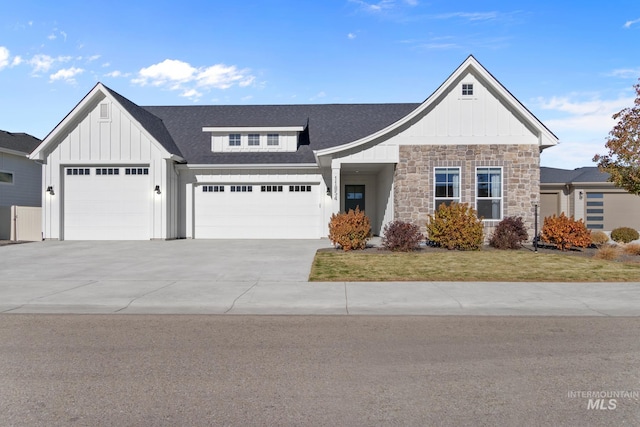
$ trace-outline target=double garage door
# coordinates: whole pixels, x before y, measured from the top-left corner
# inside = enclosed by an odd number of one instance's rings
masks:
[[[225,238],[230,239],[275,239],[318,238],[321,234],[322,211],[318,184],[221,184],[219,185],[199,185],[195,187],[194,202],[194,238],[201,239]]]
[[[64,240],[148,240],[150,236],[150,207],[154,193],[151,186],[148,167],[134,167],[128,166],[112,167],[69,167],[64,169]]]

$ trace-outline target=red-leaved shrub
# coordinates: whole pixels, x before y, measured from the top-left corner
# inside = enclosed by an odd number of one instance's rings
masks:
[[[419,244],[424,238],[423,234],[420,231],[419,226],[411,223],[396,220],[385,225],[383,232],[382,245],[386,250],[407,252],[417,249]]]

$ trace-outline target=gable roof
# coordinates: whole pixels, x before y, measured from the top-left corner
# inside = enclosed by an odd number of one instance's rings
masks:
[[[412,112],[391,125],[377,132],[343,146],[316,152],[316,156],[324,156],[363,145],[392,133],[404,126],[430,109],[463,77],[468,73],[472,73],[477,78],[482,81],[495,92],[497,97],[509,107],[513,113],[520,117],[537,135],[539,144],[542,149],[558,144],[558,138],[517,99],[470,54],[465,61],[421,104],[416,107]]]
[[[546,167],[540,167],[540,179],[541,183],[552,184],[583,183],[601,183],[608,182],[609,174],[605,172],[601,172],[597,167],[583,167],[570,170]]]
[[[37,146],[29,156],[32,159],[38,159],[43,160],[44,151],[49,146],[57,142],[58,136],[65,134],[66,129],[75,125],[76,116],[84,114],[90,108],[105,97],[120,105],[130,117],[134,121],[138,122],[145,132],[163,148],[164,148],[169,156],[175,156],[176,160],[183,160],[179,149],[164,125],[161,120],[121,95],[105,86],[101,83],[97,83],[89,92],[45,138],[40,145]]]
[[[197,164],[216,164],[315,163],[313,151],[342,145],[364,137],[381,129],[398,120],[416,108],[420,104],[335,104],[303,105],[248,105],[226,106],[152,106],[144,107],[148,112],[160,118],[176,142],[188,163]],[[217,153],[211,152],[211,138],[209,133],[203,132],[202,127],[229,127],[258,127],[297,126],[305,128],[300,137],[300,148],[295,152],[263,152]]]
[[[0,151],[16,153],[27,155],[41,143],[41,140],[31,135],[24,133],[13,133],[1,130],[0,131]]]

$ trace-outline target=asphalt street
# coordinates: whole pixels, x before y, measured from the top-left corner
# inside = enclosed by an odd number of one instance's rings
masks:
[[[363,425],[526,426],[640,425],[640,368],[640,318],[573,317],[377,316],[324,316],[58,315],[0,314],[0,424],[4,426],[138,426],[271,425],[358,426]]]

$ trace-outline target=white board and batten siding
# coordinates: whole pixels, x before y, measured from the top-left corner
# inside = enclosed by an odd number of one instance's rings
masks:
[[[52,185],[55,195],[45,193],[43,202],[46,206],[43,224],[45,239],[89,240],[116,240],[161,239],[175,237],[177,224],[167,224],[166,196],[171,195],[168,186],[175,188],[177,179],[169,177],[167,161],[163,157],[163,150],[118,104],[110,102],[109,97],[90,104],[81,117],[48,155],[48,173],[43,179],[45,188]],[[139,175],[125,174],[125,168],[146,168],[147,174]],[[118,174],[97,175],[96,169],[118,169]],[[83,169],[88,175],[68,174],[67,169]],[[101,116],[101,104],[107,104],[108,117]],[[157,184],[162,192],[158,195],[154,189]]]
[[[384,142],[383,145],[450,145],[473,144],[539,144],[538,136],[525,124],[525,120],[499,100],[493,92],[470,72],[460,79],[460,84],[454,85],[432,109],[427,109],[422,117],[397,135]],[[461,91],[462,83],[473,83],[474,94],[470,96],[462,96]]]

